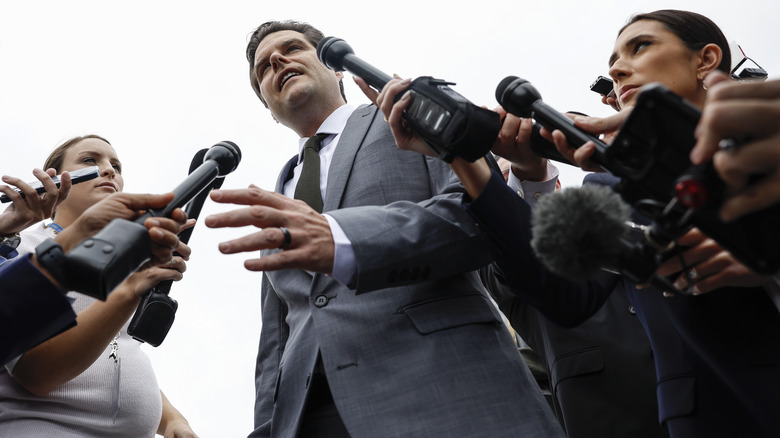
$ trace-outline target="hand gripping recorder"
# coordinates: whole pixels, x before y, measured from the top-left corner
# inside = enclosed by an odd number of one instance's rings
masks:
[[[165,207],[159,210],[150,210],[134,221],[115,219],[94,236],[83,241],[65,256],[62,282],[67,288],[79,291],[101,300],[105,300],[112,290],[150,258],[151,240],[143,223],[148,217],[168,217],[175,209],[183,206],[213,182],[215,178],[225,175],[235,170],[241,158],[240,150],[234,143],[226,141],[212,146],[205,155],[203,163],[188,176],[180,185],[173,189],[174,199]]]
[[[158,284],[144,295],[128,325],[128,334],[140,342],[145,342],[155,347],[159,346],[164,340],[173,324],[178,306],[177,301],[170,297],[169,294],[173,281],[167,280]],[[197,219],[205,201],[212,189],[218,189],[224,181],[224,175],[215,179],[204,189],[199,192],[195,198],[186,205],[185,210],[188,218]],[[191,174],[203,164],[205,156],[209,150],[201,149],[194,156],[190,166],[189,173]],[[188,228],[179,234],[180,242],[188,243],[194,228]]]
[[[616,189],[623,199],[652,222],[646,240],[638,243],[639,250],[635,252],[644,254],[633,262],[627,261],[623,273],[638,282],[643,282],[655,271],[666,251],[667,246],[694,226],[715,240],[743,263],[759,273],[771,274],[780,269],[780,247],[775,243],[779,240],[776,223],[780,213],[780,205],[747,215],[733,222],[725,223],[719,217],[718,212],[724,199],[725,185],[712,167],[711,161],[698,166],[691,165],[689,154],[696,141],[694,131],[701,114],[699,110],[660,84],[647,84],[638,97],[634,108],[610,145],[576,127],[573,121],[543,102],[539,93],[528,81],[510,75],[500,83],[496,91],[496,98],[509,112],[522,117],[532,117],[549,130],[561,129],[571,147],[578,147],[591,140],[596,148],[591,160],[621,179]]]
[[[476,106],[450,88],[452,83],[426,76],[413,80],[408,89],[411,94],[412,102],[403,115],[404,120],[418,136],[422,138],[443,161],[450,162],[457,157],[473,162],[485,156],[493,146],[501,126],[500,116],[492,111]],[[354,51],[344,40],[334,37],[324,37],[317,46],[317,55],[321,62],[335,71],[347,70],[364,80],[379,91],[393,78],[354,55]]]

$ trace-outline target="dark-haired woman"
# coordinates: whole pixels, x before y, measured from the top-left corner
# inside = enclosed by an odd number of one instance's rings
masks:
[[[627,294],[643,325],[653,348],[658,385],[659,418],[673,437],[748,436],[777,436],[780,426],[777,408],[780,404],[780,314],[765,289],[772,279],[754,274],[711,240],[695,231],[685,236],[685,244],[691,247],[683,256],[699,272],[695,284],[698,296],[665,298],[656,288],[637,289],[629,280],[618,276],[598,282],[576,283],[556,276],[543,269],[530,248],[530,209],[483,162],[471,163],[456,159],[452,166],[474,201],[466,206],[496,243],[496,265],[502,282],[521,299],[536,306],[553,320],[571,325],[593,313],[611,292],[614,283]],[[685,11],[663,10],[634,16],[620,31],[609,60],[610,74],[614,82],[621,113],[607,119],[578,118],[577,125],[597,134],[614,132],[625,118],[643,85],[660,82],[698,107],[703,107],[707,91],[703,80],[715,70],[730,71],[728,42],[713,21],[701,15]],[[425,153],[425,145],[404,129],[400,116],[410,99],[406,96],[394,104],[394,97],[406,87],[399,79],[385,86],[377,102],[387,117],[399,146]],[[561,151],[585,168],[594,150],[592,144],[570,151],[561,132],[554,132],[553,136]],[[607,173],[585,178],[601,184],[613,184],[617,180]],[[663,274],[685,279],[673,263],[662,266]]]

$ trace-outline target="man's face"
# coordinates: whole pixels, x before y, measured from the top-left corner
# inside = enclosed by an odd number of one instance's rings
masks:
[[[316,49],[302,33],[286,30],[269,34],[260,42],[255,53],[254,67],[260,91],[275,119],[284,124],[291,117],[303,117],[302,111],[331,111],[345,102],[340,94],[339,81],[343,75],[327,68],[317,58]]]

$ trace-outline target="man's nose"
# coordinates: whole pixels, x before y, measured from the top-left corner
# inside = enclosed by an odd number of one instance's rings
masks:
[[[284,56],[278,52],[274,52],[269,59],[270,59],[270,63],[272,67],[275,72],[281,69],[287,62],[286,58],[284,58]]]

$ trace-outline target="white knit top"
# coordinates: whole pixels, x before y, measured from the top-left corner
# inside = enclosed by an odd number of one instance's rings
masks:
[[[110,357],[112,346],[108,346],[98,359],[80,375],[55,389],[44,397],[38,397],[25,390],[10,374],[18,360],[11,361],[0,372],[0,438],[33,437],[100,437],[154,437],[161,418],[162,406],[160,391],[149,358],[140,348],[140,343],[127,335],[127,321],[117,339],[117,361]],[[31,253],[37,245],[55,234],[51,228],[46,228],[42,223],[23,231],[19,254]],[[95,299],[70,291],[69,296],[76,299],[72,306],[77,314],[93,303]]]

